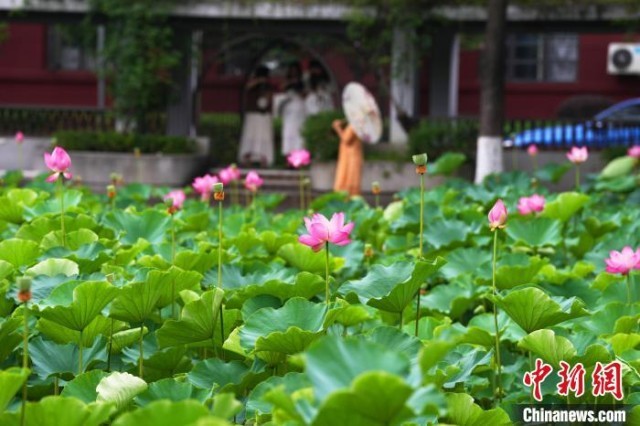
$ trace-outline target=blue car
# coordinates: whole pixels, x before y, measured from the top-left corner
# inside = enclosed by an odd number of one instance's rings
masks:
[[[542,127],[537,127],[520,131],[508,137],[504,144],[507,147],[525,148],[533,144],[541,148],[568,148],[572,146],[586,146],[593,149],[612,147],[627,147],[640,144],[640,98],[634,98],[616,104],[604,110],[595,116],[593,120],[572,123],[570,122]]]

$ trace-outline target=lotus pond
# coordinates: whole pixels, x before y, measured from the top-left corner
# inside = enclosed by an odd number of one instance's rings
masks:
[[[610,251],[640,247],[640,190],[632,175],[611,183],[587,181],[578,192],[550,193],[542,187],[532,188],[530,176],[517,173],[495,176],[478,186],[453,178],[424,194],[424,207],[418,187],[397,194],[395,202],[378,209],[360,199],[332,193],[314,199],[310,207],[328,218],[340,211],[353,226],[346,245],[325,244],[316,252],[298,240],[306,232],[301,209],[276,209],[283,197],[260,194],[249,208],[225,201],[224,208],[191,195],[180,209],[168,212],[162,198],[169,190],[135,184],[119,187],[114,199],[68,183],[63,192],[41,178],[18,188],[19,175],[6,175],[0,194],[0,425],[254,425],[495,425],[515,423],[517,405],[535,402],[532,388],[523,383],[526,373],[534,371],[538,360],[554,370],[540,386],[543,403],[640,404],[640,271],[605,272]],[[597,368],[618,361],[622,399],[610,392],[594,395],[591,379]],[[562,363],[584,366],[585,392],[558,393]],[[525,216],[516,212],[520,197],[543,194],[546,205]],[[509,216],[492,231],[486,216],[499,198],[503,200]],[[640,422],[640,409],[630,411],[631,422]],[[420,240],[420,211],[425,220]]]

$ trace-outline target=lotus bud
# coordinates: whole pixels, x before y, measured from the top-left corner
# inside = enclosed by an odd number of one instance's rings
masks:
[[[224,199],[224,184],[219,182],[214,184],[213,185],[212,187],[214,195],[214,200],[219,201],[223,201]]]
[[[380,194],[381,190],[380,184],[378,181],[374,181],[373,183],[372,181],[372,192],[375,196],[376,195]]]
[[[425,173],[426,173],[426,166],[428,159],[428,157],[426,153],[422,153],[422,154],[413,155],[412,160],[413,158],[413,162],[416,166],[416,173],[421,175]]]
[[[111,184],[107,186],[107,195],[109,199],[111,199],[115,198],[116,194],[116,189],[115,185]]]
[[[502,200],[499,198],[488,214],[488,218],[491,230],[494,231],[499,228],[504,228],[507,220],[508,213],[506,208]]]
[[[18,294],[18,298],[20,302],[25,303],[31,300],[31,286],[32,282],[30,277],[22,277],[17,280],[19,290]]]

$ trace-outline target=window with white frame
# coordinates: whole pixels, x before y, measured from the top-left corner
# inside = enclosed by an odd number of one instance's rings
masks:
[[[559,33],[545,34],[527,33],[509,34],[507,41],[506,76],[508,81],[517,82],[576,82],[578,75],[578,38],[577,34]]]

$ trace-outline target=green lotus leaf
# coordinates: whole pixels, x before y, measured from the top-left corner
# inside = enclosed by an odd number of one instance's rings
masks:
[[[15,268],[12,264],[4,260],[0,260],[0,280],[1,280],[7,277],[12,273],[14,272]]]
[[[565,222],[583,208],[590,199],[589,196],[581,193],[573,192],[566,192],[558,195],[555,200],[546,203],[545,207],[541,215],[543,217],[560,220],[560,221]]]
[[[556,325],[565,321],[585,316],[590,314],[584,308],[584,303],[578,299],[572,298],[557,302],[540,289],[531,287],[512,291],[504,297],[492,298],[499,308],[503,310],[524,330],[528,333]]]
[[[24,266],[29,266],[33,264],[40,255],[40,250],[37,243],[27,240],[14,238],[12,239],[7,239],[0,242],[0,260],[4,260],[12,265],[16,268],[20,268]]]
[[[6,194],[0,197],[0,219],[7,222],[17,224],[24,222],[24,206],[32,206],[37,201],[38,195],[36,192],[30,189],[15,188],[6,192]]]
[[[545,217],[540,217],[531,219],[518,219],[510,220],[506,230],[507,235],[516,242],[521,242],[531,247],[554,246],[558,244],[562,241],[562,222],[558,220]]]
[[[111,337],[111,344],[110,348],[112,354],[120,353],[123,349],[133,344],[139,340],[140,332],[140,327],[137,328],[118,331],[113,333]],[[143,335],[146,335],[148,333],[148,329],[145,327],[143,327]]]
[[[615,355],[619,356],[623,354],[628,351],[633,351],[637,354],[638,352],[633,350],[640,345],[640,334],[636,333],[619,333],[614,335],[608,339]]]
[[[230,424],[224,420],[211,416],[208,408],[198,401],[190,400],[180,401],[176,402],[163,400],[164,401],[155,401],[137,410],[123,414],[114,421],[113,426],[165,426],[188,425],[225,426],[230,426]]]
[[[374,265],[364,278],[347,282],[340,287],[340,293],[344,295],[355,293],[362,303],[389,312],[401,313],[413,299],[418,289],[425,283],[427,278],[432,275],[445,264],[445,260],[439,256],[432,262],[422,261],[412,262],[400,261],[388,266]]]
[[[431,163],[431,167],[428,168],[428,174],[436,176],[438,175],[449,176],[455,173],[459,168],[466,160],[466,156],[461,153],[447,152],[440,156],[435,162]]]
[[[455,349],[448,351],[437,366],[437,369],[443,372],[443,380],[441,384],[444,388],[452,389],[460,383],[464,383],[471,379],[474,372],[477,368],[489,366],[492,358],[492,352],[483,350],[485,348],[477,348],[470,345],[458,345]]]
[[[101,281],[89,281],[78,284],[73,291],[73,302],[67,306],[60,306],[48,307],[37,313],[41,317],[75,331],[83,331],[117,295],[118,289],[109,283]]]
[[[437,365],[455,346],[455,342],[447,341],[441,341],[434,340],[425,342],[419,357],[419,364],[423,373],[427,373],[431,369]]]
[[[87,404],[91,403],[96,401],[98,395],[97,392],[97,387],[101,380],[109,374],[101,370],[92,370],[76,376],[73,380],[66,383],[61,393],[61,396],[77,398]]]
[[[213,358],[197,362],[187,377],[188,381],[196,387],[210,391],[212,390],[223,392],[233,391],[239,393],[246,388],[246,380],[252,374],[247,366],[243,363],[239,361],[231,361],[226,363],[218,358]]]
[[[79,271],[78,264],[68,259],[56,259],[50,258],[42,261],[25,271],[26,275],[34,276],[41,275],[52,277],[59,275],[63,275],[69,277],[78,275]]]
[[[57,376],[67,380],[71,379],[74,375],[78,373],[79,359],[79,348],[76,344],[59,345],[53,342],[38,337],[30,341],[29,348],[29,353],[33,363],[33,371],[43,380],[53,376]],[[83,354],[83,371],[87,370],[96,362],[100,361],[107,362],[106,342],[104,338],[101,339],[97,339],[92,347],[84,349]]]
[[[110,317],[123,321],[133,323],[140,323],[157,313],[158,302],[162,294],[171,294],[171,282],[166,280],[164,281],[155,280],[144,282],[135,282],[121,287],[117,297],[114,299],[110,309]]]
[[[324,274],[325,268],[325,254],[324,249],[318,252],[314,252],[308,247],[297,242],[295,243],[286,244],[278,250],[277,255],[285,261],[289,265],[301,271],[304,271],[312,273],[320,273]],[[342,261],[334,256],[330,256],[330,270],[336,270]]]
[[[220,308],[224,295],[223,289],[215,289],[203,293],[200,299],[186,304],[183,309],[181,320],[167,320],[157,332],[157,336],[160,347],[167,347],[188,344],[197,344],[212,347]]]
[[[429,290],[427,295],[420,296],[423,309],[433,311],[446,313],[452,318],[458,318],[470,308],[476,298],[477,286],[475,286],[468,280],[459,280],[447,285],[441,285]]]
[[[566,162],[561,164],[551,163],[547,164],[542,167],[534,173],[535,177],[540,180],[543,181],[555,183],[558,183],[567,172],[573,167],[571,163]]]
[[[66,231],[65,238],[65,247],[75,251],[79,249],[82,245],[94,243],[99,239],[98,235],[94,232],[88,229],[81,229],[74,231]],[[63,245],[61,231],[55,230],[44,236],[40,244],[41,248],[45,251],[57,247],[62,247]]]
[[[247,418],[259,415],[271,414],[274,405],[264,398],[269,392],[277,388],[281,388],[286,394],[290,395],[304,388],[310,388],[311,384],[305,374],[296,372],[292,372],[282,376],[272,376],[261,382],[251,391],[246,403]]]
[[[231,308],[241,308],[246,300],[261,295],[269,295],[277,297],[283,302],[294,297],[300,297],[308,299],[322,292],[325,287],[325,280],[318,275],[307,272],[300,272],[291,280],[286,280],[274,279],[268,280],[262,279],[260,284],[250,285],[243,287],[232,292],[228,300],[227,305]]]
[[[51,232],[60,230],[60,221],[59,217],[45,216],[35,218],[31,221],[22,225],[18,230],[16,234],[16,238],[31,240],[39,243],[45,236]],[[64,220],[66,232],[71,232],[83,229],[88,229],[97,232],[98,226],[94,218],[86,214],[79,213],[73,217],[66,215]]]
[[[622,156],[612,160],[603,168],[598,177],[600,179],[612,179],[626,176],[630,174],[638,162],[636,158],[629,156]]]
[[[369,334],[359,336],[359,337],[378,344],[382,346],[392,348],[413,358],[417,356],[423,346],[420,340],[412,335],[405,334],[396,327],[384,326],[375,327]]]
[[[61,344],[72,343],[77,344],[80,339],[80,331],[71,329],[49,320],[42,318],[38,320],[36,327],[43,335],[57,343]],[[82,340],[84,347],[91,347],[95,339],[101,335],[108,336],[113,326],[114,333],[124,328],[124,323],[98,315],[85,327],[82,333]]]
[[[24,213],[25,219],[30,220],[40,216],[51,214],[59,215],[61,212],[61,204],[60,195],[56,194],[45,201],[38,202],[30,207],[25,206]],[[83,197],[82,192],[78,190],[67,188],[63,191],[64,204],[65,212],[67,213],[72,210],[72,208],[79,205]]]
[[[529,351],[538,356],[546,362],[551,364],[555,369],[560,366],[560,361],[564,361],[570,363],[577,354],[576,350],[572,343],[567,339],[561,336],[557,336],[552,330],[546,329],[541,329],[533,332],[525,337],[518,343],[518,347]]]
[[[196,389],[188,382],[182,382],[172,378],[167,378],[151,383],[147,389],[134,399],[139,406],[143,407],[157,400],[184,401],[182,400],[194,399],[204,403],[206,398],[207,392],[202,390]]]
[[[254,349],[258,352],[265,351],[292,354],[303,351],[310,343],[321,335],[323,329],[323,325],[326,308],[323,304],[314,303],[302,298],[291,298],[280,309],[268,308],[260,309],[252,314],[241,328],[239,335],[242,347],[249,350]]]
[[[479,271],[484,270],[490,271],[490,264],[492,256],[489,250],[482,250],[474,247],[472,248],[458,248],[453,250],[447,254],[447,263],[442,267],[441,272],[446,278],[450,280],[464,274],[477,274]]]
[[[409,374],[409,360],[405,355],[375,343],[357,339],[341,339],[331,336],[327,336],[314,343],[306,352],[306,373],[313,386],[315,395],[319,400],[323,400],[330,394],[336,391],[350,388],[354,380],[363,373],[374,371],[384,372],[404,378]]]
[[[22,335],[18,331],[22,324],[21,319],[15,318],[7,318],[7,319],[0,317],[0,364],[4,362],[18,345],[22,342]]]
[[[484,426],[488,425],[505,426],[513,424],[506,412],[501,408],[497,408],[485,411],[478,405],[474,403],[474,399],[470,395],[462,393],[452,393],[447,395],[448,414],[446,418],[453,424],[461,426]]]
[[[436,219],[427,221],[425,233],[424,234],[424,241],[427,247],[432,245],[435,249],[439,249],[456,245],[460,245],[464,243],[471,232],[471,229],[465,222],[457,220],[450,220]]]
[[[0,412],[4,411],[11,400],[16,393],[22,386],[28,378],[31,370],[14,367],[12,367],[6,370],[0,370]]]
[[[232,393],[220,393],[215,395],[213,399],[213,405],[212,414],[217,417],[223,419],[229,419],[237,415],[243,409],[243,405],[235,399],[235,395]]]
[[[387,372],[370,371],[359,375],[352,383],[349,389],[339,390],[329,395],[320,407],[313,425],[322,426],[332,426],[337,424],[350,425],[362,425],[381,426],[402,423],[416,414],[407,405],[413,390],[403,379]]]
[[[100,380],[96,388],[97,396],[97,402],[114,403],[119,410],[129,405],[135,396],[145,391],[148,386],[145,381],[128,373],[114,372]]]
[[[81,401],[75,398],[59,396],[48,396],[37,402],[28,402],[26,406],[24,425],[29,426],[99,426],[106,423],[110,416],[115,410],[112,404],[94,404],[86,405]],[[0,416],[0,423],[7,426],[16,426],[20,425],[20,412]]]
[[[130,212],[122,210],[116,210],[109,213],[105,218],[105,224],[117,233],[124,231],[124,234],[119,239],[122,244],[129,245],[133,245],[140,239],[145,240],[152,244],[158,244],[164,241],[165,236],[170,234],[171,217],[165,213],[155,210],[146,210],[142,213]]]
[[[217,260],[218,254],[217,249],[207,252],[197,252],[186,250],[178,252],[175,257],[173,265],[185,271],[196,272],[203,274],[209,270],[215,265],[217,265]]]
[[[150,382],[166,378],[185,373],[191,369],[192,365],[191,359],[186,357],[187,350],[185,346],[180,346],[165,348],[160,348],[157,342],[156,333],[151,333],[143,337],[144,373],[144,378]],[[137,344],[123,349],[122,357],[122,361],[132,367],[137,366],[139,361],[139,347]]]

